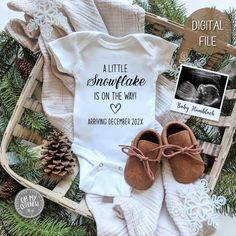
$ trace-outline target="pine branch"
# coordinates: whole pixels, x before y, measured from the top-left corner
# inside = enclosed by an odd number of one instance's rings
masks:
[[[51,201],[47,199],[45,199],[45,206],[43,211],[41,215],[42,217],[55,218],[53,219],[63,220],[65,221],[67,225],[71,226],[67,221],[67,217],[64,217],[64,212],[65,210],[63,209],[66,209],[56,203]]]
[[[79,175],[77,175],[72,184],[68,192],[67,191],[66,197],[67,197],[73,200],[73,201],[80,202],[84,196],[85,194],[84,192],[79,189]]]
[[[183,24],[184,23],[186,19],[187,11],[185,5],[178,0],[149,0],[148,3],[148,11],[156,15],[167,18],[167,19],[172,20],[179,23]]]
[[[232,45],[236,45],[236,9],[232,7],[230,8],[224,12],[229,19],[231,23],[232,27],[232,36],[231,43]]]
[[[84,226],[82,226],[82,224],[85,218],[81,215],[79,215],[79,214],[66,209],[56,203],[50,201],[46,199],[45,204],[44,210],[42,214],[42,217],[47,217],[51,218],[65,221],[67,225],[73,228],[73,231],[75,228],[75,232],[77,231],[76,229],[80,229],[84,230],[87,228]]]
[[[40,51],[36,53],[31,53],[33,52],[28,49],[29,48],[24,48],[23,46],[22,51],[21,59],[22,58],[24,58],[25,59],[33,65],[34,65],[41,54],[41,52]]]
[[[215,188],[214,193],[215,194],[224,196],[227,200],[226,205],[221,208],[220,212],[226,214],[230,216],[236,216],[236,197],[235,199],[236,193],[236,172],[230,172],[223,170]]]
[[[74,227],[73,230],[72,229],[68,235],[69,236],[88,236],[85,229],[82,227]]]
[[[5,228],[5,227],[4,223],[0,217],[0,236],[10,236]]]
[[[196,117],[192,117],[187,121],[187,125],[191,128],[195,135],[196,135],[197,139],[204,140],[204,141],[219,144],[221,141],[221,135],[222,137],[221,131],[219,128],[212,126],[210,126],[202,122],[202,119]]]
[[[1,54],[0,61],[0,79],[9,71],[13,64],[15,59],[18,55],[20,55],[21,48],[20,44],[4,32],[0,32],[0,56]]]
[[[4,76],[0,82],[0,95],[1,93],[0,100],[0,141],[2,138],[2,136],[6,128],[12,113],[19,97],[25,82],[17,70],[13,65],[10,70]]]
[[[228,155],[224,165],[222,169],[228,173],[236,173],[236,157],[235,159],[236,153],[236,134],[235,134],[233,139],[233,143],[232,144]]]
[[[216,71],[218,71],[222,69],[228,65],[231,61],[232,60],[232,56],[228,54],[225,54],[221,60],[217,68],[216,67]]]
[[[83,224],[80,226],[83,226],[86,230],[86,236],[93,236],[97,234],[96,231],[96,226],[95,221],[87,218],[84,218],[83,220]]]
[[[37,236],[35,235],[42,236],[65,236],[72,235],[71,232],[71,227],[66,226],[66,225],[63,221],[53,220],[55,219],[46,218],[42,219],[38,218],[30,220],[22,218],[14,209],[13,207],[8,204],[2,203],[0,207],[1,218],[7,231],[8,231],[11,236]],[[82,229],[80,231],[76,228],[78,235],[79,236],[85,235]]]
[[[18,174],[28,180],[37,183],[42,179],[43,173],[42,168],[39,161],[39,158],[37,150],[33,149],[31,146],[23,144],[19,142],[16,141],[12,143],[10,147],[10,151],[14,152],[15,154],[16,165],[14,165],[13,170]]]
[[[13,111],[19,97],[24,84],[23,83],[21,80],[21,76],[20,75],[15,68],[12,68],[2,79],[0,83],[0,95],[1,93],[0,100],[0,106],[2,107],[1,111],[6,115],[9,119]],[[15,82],[18,81],[17,83]]]
[[[52,129],[52,127],[50,123],[47,119],[46,116],[40,113],[34,112],[30,110],[26,110],[23,115],[21,120],[21,124],[25,127],[40,134],[44,138],[48,136],[49,133]]]
[[[232,112],[234,105],[235,101],[231,100],[224,100],[221,112],[221,115],[226,116],[230,116]],[[229,90],[231,86],[228,86],[228,88]]]
[[[0,122],[0,138],[1,138],[9,120],[15,107],[20,95],[25,83],[17,69],[13,66],[8,73],[4,76],[0,82],[0,113],[1,117]],[[26,109],[21,120],[23,126],[30,129],[30,130],[35,131],[41,135],[41,136],[46,137],[52,128],[49,122],[43,114],[37,113]]]
[[[5,130],[9,121],[9,118],[6,116],[2,114],[6,111],[4,111],[3,112],[2,107],[0,107],[0,115],[1,113],[0,120],[0,143],[2,140],[2,138]]]
[[[0,166],[0,185],[1,185],[5,182],[9,175],[7,173],[1,165]]]
[[[234,8],[229,8],[228,10],[224,11],[224,13],[228,18],[231,24],[232,30],[231,42],[229,42],[233,45],[236,45],[236,9]],[[218,67],[217,70],[220,70],[230,63],[233,57],[231,55],[227,54],[225,54]]]
[[[134,2],[142,7],[147,11],[156,15],[175,21],[175,22],[184,23],[186,19],[186,12],[187,12],[184,4],[180,3],[179,0],[148,0],[150,1],[135,0]],[[181,38],[180,36],[172,32],[169,31],[164,33],[165,34],[161,36],[168,41],[175,42],[173,43],[178,43]],[[145,32],[152,34],[153,29],[153,25],[147,24],[145,28]]]
[[[235,160],[236,152],[236,135],[235,135],[233,140],[234,140],[231,147],[228,155],[222,170],[216,186],[213,192],[217,195],[221,195],[225,196],[227,200],[226,205],[222,208],[221,212],[225,214],[227,214],[231,216],[236,216],[236,197],[235,199],[236,193],[236,158]]]

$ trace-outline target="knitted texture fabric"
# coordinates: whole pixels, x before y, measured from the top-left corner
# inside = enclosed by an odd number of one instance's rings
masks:
[[[88,194],[86,196],[86,201],[89,207],[90,211],[91,211],[96,222],[97,231],[97,235],[100,236],[129,236],[126,225],[123,219],[119,218],[112,209],[114,203],[110,202],[104,202],[104,198],[103,196]]]
[[[185,221],[180,217],[175,217],[173,213],[172,208],[173,207],[178,203],[179,204],[181,204],[177,191],[178,191],[178,188],[180,188],[180,184],[179,184],[175,181],[170,168],[169,163],[165,162],[164,161],[163,173],[163,177],[165,192],[166,194],[165,199],[168,211],[170,214],[173,220],[177,226],[180,232],[180,235],[186,236],[190,236],[191,235],[190,230],[189,226],[188,228],[188,223]],[[177,186],[173,185],[176,184],[177,184]],[[184,187],[184,185],[181,186]],[[170,212],[171,210],[172,214]]]
[[[119,212],[119,215],[125,220],[129,234],[133,236],[152,236],[157,228],[158,220],[162,206],[163,201],[164,197],[164,192],[162,180],[161,168],[159,164],[156,179],[153,185],[147,190],[143,191],[133,190],[131,197],[118,197],[114,198],[114,211]]]
[[[211,201],[209,196],[205,192],[201,190],[197,187],[198,181],[194,183],[188,184],[182,184],[177,182],[174,178],[168,160],[163,160],[162,172],[163,174],[163,183],[165,191],[165,200],[168,212],[173,220],[179,231],[181,236],[205,236],[213,234],[216,230],[214,226],[209,225],[209,222],[214,221],[214,217],[217,215],[211,215]]]
[[[158,220],[158,225],[154,234],[156,236],[179,236],[180,234],[177,227],[176,226],[167,209],[166,204],[164,199],[162,206],[161,213],[160,211],[160,216]]]
[[[207,200],[203,205],[199,204],[205,201],[205,197],[209,197],[203,192],[199,193],[195,192],[200,190],[196,187],[197,183],[189,184],[179,184],[174,178],[168,162],[164,159],[162,169],[159,173],[152,187],[144,191],[133,191],[130,197],[117,197],[113,199],[113,202],[105,203],[102,196],[87,195],[86,200],[91,211],[96,221],[97,225],[98,235],[105,236],[103,235],[120,236],[126,235],[133,236],[205,236],[212,235],[215,231],[214,226],[210,226],[206,219],[201,218],[201,212],[208,211],[212,205]],[[189,210],[197,210],[193,213],[192,217],[184,212],[180,215],[176,215],[177,210],[185,209],[185,203],[181,198],[181,190],[186,190],[190,193],[195,194],[200,197],[191,199]],[[197,222],[199,232],[195,234],[193,222]]]
[[[131,197],[127,198],[115,197],[113,210],[119,213],[119,217],[124,219],[129,235],[134,236],[159,236],[172,236],[176,235],[191,236],[205,236],[210,235],[215,232],[215,225],[211,223],[211,219],[214,223],[216,215],[212,211],[212,202],[209,196],[202,190],[198,187],[199,181],[189,184],[182,184],[177,182],[174,178],[171,169],[167,160],[162,160],[162,167],[159,165],[156,179],[153,185],[148,190],[142,191],[137,191],[133,190]]]
[[[86,201],[95,219],[97,226],[97,235],[104,236],[144,236],[144,235],[151,236],[180,236],[179,232],[168,212],[166,206],[164,199],[164,190],[162,178],[161,167],[159,166],[159,171],[155,181],[152,187],[145,191],[132,191],[131,196],[129,197],[117,197],[113,199],[110,198],[108,203],[102,196],[87,194],[86,197]]]

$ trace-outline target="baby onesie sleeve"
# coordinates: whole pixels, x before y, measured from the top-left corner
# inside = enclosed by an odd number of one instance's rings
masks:
[[[156,66],[154,67],[157,72],[158,73],[160,74],[167,71],[171,68],[171,64],[174,52],[175,52],[178,46],[176,44],[170,43],[170,42],[163,39],[160,39],[161,42],[159,42],[162,46],[156,51],[156,55],[154,55],[155,60],[156,62]]]
[[[158,75],[169,70],[171,67],[171,63],[173,55],[176,50],[178,46],[179,45],[177,45],[166,40],[162,38],[152,35],[146,35],[144,39],[145,39],[146,47],[152,57],[152,67],[155,73]]]
[[[80,60],[79,55],[79,53],[84,44],[88,42],[87,38],[88,39],[90,35],[87,31],[82,33],[76,32],[62,38],[53,41],[49,43],[48,44],[49,53],[50,53],[53,58],[55,59],[58,70],[64,73],[66,73],[72,75],[74,70],[77,68]]]

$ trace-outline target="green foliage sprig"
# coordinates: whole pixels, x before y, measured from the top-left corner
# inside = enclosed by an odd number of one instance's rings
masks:
[[[15,172],[19,175],[32,182],[37,183],[42,179],[43,175],[43,173],[39,159],[39,152],[30,146],[31,145],[23,144],[15,139],[14,142],[11,143],[9,152],[10,151],[14,153],[14,157],[16,164],[12,167]]]
[[[186,19],[187,11],[185,4],[182,3],[178,0],[148,0],[146,4],[145,2],[140,0],[133,1],[138,4],[142,7],[147,11],[161,17],[164,17],[170,20],[172,20],[179,23],[184,23]]]
[[[11,67],[14,63],[14,59],[20,54],[21,45],[18,43],[12,38],[9,35],[4,32],[0,32],[0,56],[1,54],[0,61],[0,79],[9,71]]]
[[[224,12],[228,17],[231,23],[232,29],[232,36],[231,43],[232,45],[236,45],[236,9],[232,7],[229,8],[229,9]]]
[[[81,236],[85,236],[85,231],[83,227],[77,228],[73,228],[69,227],[62,221],[55,220],[50,218],[46,218],[40,219],[42,218],[28,219],[22,218],[15,210],[10,204],[2,203],[0,205],[0,211],[2,223],[4,225],[4,229],[7,231],[9,235],[14,236],[75,236],[73,235]]]

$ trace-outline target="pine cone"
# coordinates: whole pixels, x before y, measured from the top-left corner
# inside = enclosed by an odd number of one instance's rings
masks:
[[[43,167],[44,173],[50,177],[51,179],[58,180],[62,179],[64,177],[69,174],[73,173],[73,168],[75,165],[75,159],[72,154],[71,147],[71,143],[67,137],[63,135],[63,133],[57,130],[55,130],[49,135],[48,139],[43,142],[43,144],[41,154],[41,163]]]
[[[29,77],[31,72],[33,68],[32,64],[28,61],[25,59],[21,58],[17,58],[15,61],[15,64],[18,69],[20,73],[24,78],[28,78]]]
[[[20,185],[13,179],[11,178],[7,180],[0,188],[0,198],[3,199],[7,199],[11,197],[12,195],[16,193],[19,188]]]

